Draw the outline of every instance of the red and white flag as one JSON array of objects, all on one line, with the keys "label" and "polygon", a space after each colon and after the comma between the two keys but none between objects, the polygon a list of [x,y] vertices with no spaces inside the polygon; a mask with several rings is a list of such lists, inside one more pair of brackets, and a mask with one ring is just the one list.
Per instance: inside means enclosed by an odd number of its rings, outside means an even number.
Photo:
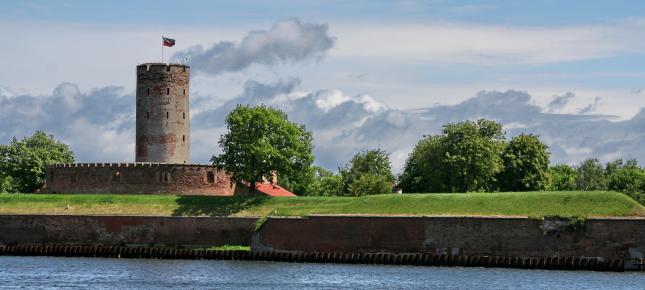
[{"label": "red and white flag", "polygon": [[173,39],[167,38],[162,36],[162,40],[163,46],[171,47],[175,45],[175,40]]}]

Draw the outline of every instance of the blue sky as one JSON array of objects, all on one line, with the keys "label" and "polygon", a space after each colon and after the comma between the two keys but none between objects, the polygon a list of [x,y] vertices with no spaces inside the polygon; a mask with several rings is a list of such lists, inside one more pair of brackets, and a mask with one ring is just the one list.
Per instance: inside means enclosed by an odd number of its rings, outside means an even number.
[{"label": "blue sky", "polygon": [[[248,66],[211,73],[215,68],[204,68],[203,74],[196,70],[191,81],[191,93],[196,105],[192,110],[193,117],[239,99],[251,81],[270,86],[292,81],[297,84],[272,101],[288,109],[284,100],[308,96],[323,108],[351,102],[372,108],[356,114],[366,114],[355,130],[368,119],[384,112],[375,108],[387,107],[389,113],[459,105],[478,96],[478,92],[515,92],[530,95],[526,105],[538,106],[544,113],[567,115],[602,115],[612,122],[627,122],[638,114],[645,104],[645,2],[641,1],[244,1],[93,1],[71,0],[47,1],[0,1],[0,36],[4,41],[0,55],[0,95],[17,105],[16,96],[31,96],[42,99],[60,97],[68,102],[85,100],[54,92],[62,86],[78,95],[93,98],[93,93],[108,88],[119,88],[118,96],[130,96],[134,88],[134,68],[137,63],[160,60],[160,34],[177,39],[177,46],[165,50],[166,57],[190,55],[195,67],[219,64],[208,56],[188,52],[197,47],[207,50],[215,44],[230,43],[235,47],[243,47],[245,39],[258,30],[279,45],[291,37],[289,28],[315,26],[319,39],[311,39],[311,51],[298,51],[298,38],[279,58],[268,60],[258,53],[255,59],[247,59]],[[601,154],[598,148],[587,144],[561,144],[545,130],[544,136],[565,152],[555,160],[572,163],[583,157]],[[114,127],[118,119],[95,129],[107,140],[118,140],[131,146],[132,130]],[[96,145],[74,138],[64,126],[56,130],[83,152],[81,160],[96,160],[103,157],[88,150]],[[194,144],[194,161],[204,161],[216,142]],[[106,148],[104,157],[127,161],[131,158],[130,147],[119,151]],[[609,158],[628,156],[645,159],[639,152],[614,150],[601,151]],[[400,164],[412,145],[398,146],[391,143],[390,148]],[[0,142],[16,132],[37,129],[39,122],[31,126],[7,128]],[[574,95],[561,107],[548,106],[552,101],[568,94]],[[344,159],[321,156],[321,163],[333,167]],[[529,126],[522,120],[512,119],[508,128]],[[215,128],[204,125],[196,134],[217,133]],[[321,139],[337,140],[329,133],[319,133]],[[347,152],[363,147],[349,142]],[[411,132],[410,142],[425,132]],[[288,53],[305,53],[302,57],[291,57]],[[330,45],[317,47],[320,38]],[[585,147],[583,151],[570,150],[574,146]],[[68,103],[73,108],[94,109]],[[286,30],[276,29],[281,23],[288,26]],[[248,48],[259,43],[248,41]],[[19,107],[12,110],[29,111]]]}]

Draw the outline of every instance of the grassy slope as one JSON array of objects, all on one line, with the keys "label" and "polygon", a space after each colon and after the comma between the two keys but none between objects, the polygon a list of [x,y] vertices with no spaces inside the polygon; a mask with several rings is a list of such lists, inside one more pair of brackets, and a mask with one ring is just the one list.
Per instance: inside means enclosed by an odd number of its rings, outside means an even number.
[{"label": "grassy slope", "polygon": [[525,192],[517,193],[423,194],[385,195],[358,197],[291,197],[271,198],[175,196],[163,195],[64,195],[38,194],[0,195],[0,214],[58,214],[143,215],[206,216],[232,215],[237,216],[264,216],[268,215],[297,216],[312,214],[363,214],[386,215],[468,215],[523,216],[539,217],[547,215],[574,216],[590,217],[595,216],[638,216],[645,217],[645,208],[624,194],[613,192]]}]

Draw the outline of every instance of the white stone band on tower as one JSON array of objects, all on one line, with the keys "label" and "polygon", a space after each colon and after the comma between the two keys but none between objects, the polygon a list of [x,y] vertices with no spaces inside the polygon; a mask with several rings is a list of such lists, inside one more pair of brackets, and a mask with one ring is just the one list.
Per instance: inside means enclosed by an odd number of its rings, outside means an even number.
[{"label": "white stone band on tower", "polygon": [[136,162],[185,163],[189,161],[190,128],[189,121],[189,75],[190,69],[187,65],[179,64],[155,63],[146,63],[137,66],[136,111]]}]

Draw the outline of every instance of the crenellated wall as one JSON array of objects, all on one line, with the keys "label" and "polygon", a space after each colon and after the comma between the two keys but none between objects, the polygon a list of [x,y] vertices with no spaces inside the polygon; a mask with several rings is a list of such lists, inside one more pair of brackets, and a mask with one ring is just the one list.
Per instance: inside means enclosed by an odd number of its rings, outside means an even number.
[{"label": "crenellated wall", "polygon": [[44,193],[100,193],[123,194],[166,194],[230,196],[234,195],[235,185],[231,183],[230,176],[224,172],[211,165],[179,164],[151,163],[77,163],[73,164],[57,164],[46,167]]}]

